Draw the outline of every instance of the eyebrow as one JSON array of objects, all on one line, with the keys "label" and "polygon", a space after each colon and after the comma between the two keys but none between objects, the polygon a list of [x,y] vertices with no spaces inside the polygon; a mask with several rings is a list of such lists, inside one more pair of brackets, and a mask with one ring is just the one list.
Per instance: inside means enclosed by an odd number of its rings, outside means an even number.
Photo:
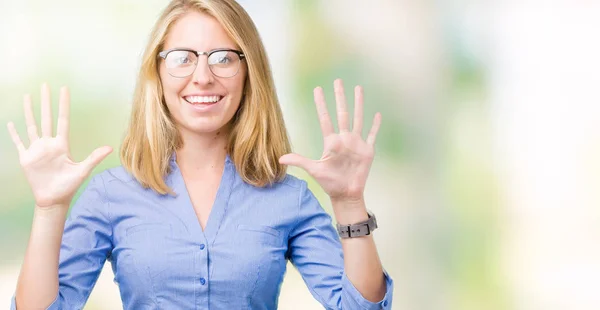
[{"label": "eyebrow", "polygon": [[200,52],[210,52],[212,51],[226,49],[237,50],[239,51],[240,49],[236,47],[219,47],[215,48],[205,51],[200,51],[193,48],[182,46],[178,46],[176,47],[168,48],[164,48],[164,50],[180,50],[178,49],[185,50],[190,50]]}]

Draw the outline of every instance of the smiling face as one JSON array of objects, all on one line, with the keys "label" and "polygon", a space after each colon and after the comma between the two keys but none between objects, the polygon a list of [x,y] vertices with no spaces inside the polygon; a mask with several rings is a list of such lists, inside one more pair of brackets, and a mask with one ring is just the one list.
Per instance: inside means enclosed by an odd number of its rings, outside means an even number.
[{"label": "smiling face", "polygon": [[[198,57],[198,64],[194,72],[189,76],[180,78],[172,76],[173,72],[167,68],[166,60],[160,58],[159,72],[166,104],[173,119],[182,134],[188,133],[193,135],[214,133],[229,123],[239,107],[244,87],[247,71],[245,60],[241,60],[238,73],[231,77],[225,78],[214,75],[208,66],[207,55],[203,54]],[[217,20],[209,15],[191,10],[173,24],[166,38],[163,50],[178,48],[188,49],[196,51],[207,52],[217,49],[228,49],[239,50],[239,48],[227,34],[225,30]],[[188,59],[177,57],[179,63],[188,63]],[[219,72],[215,66],[212,71]]]}]

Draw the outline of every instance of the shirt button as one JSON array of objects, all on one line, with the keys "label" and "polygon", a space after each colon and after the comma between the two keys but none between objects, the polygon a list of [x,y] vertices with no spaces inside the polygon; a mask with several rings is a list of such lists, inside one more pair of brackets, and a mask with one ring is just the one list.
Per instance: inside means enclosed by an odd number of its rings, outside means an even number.
[{"label": "shirt button", "polygon": [[388,303],[387,300],[384,300],[383,305],[385,307],[387,307]]},{"label": "shirt button", "polygon": [[200,244],[200,248],[202,251],[205,247],[205,244]]},{"label": "shirt button", "polygon": [[200,278],[200,281],[201,285],[204,285],[206,282],[205,278]]}]

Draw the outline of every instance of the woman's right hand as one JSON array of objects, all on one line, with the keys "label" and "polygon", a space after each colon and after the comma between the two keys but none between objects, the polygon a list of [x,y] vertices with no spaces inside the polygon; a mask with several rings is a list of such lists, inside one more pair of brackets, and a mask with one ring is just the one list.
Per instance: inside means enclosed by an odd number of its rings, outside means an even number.
[{"label": "woman's right hand", "polygon": [[24,110],[29,140],[29,148],[25,146],[19,136],[12,122],[9,122],[7,126],[12,139],[18,150],[19,160],[34,195],[36,206],[43,209],[55,206],[69,206],[77,190],[95,167],[112,152],[112,148],[108,146],[101,147],[95,150],[83,161],[78,163],[73,161],[70,155],[68,139],[69,127],[69,109],[70,101],[68,89],[64,87],[60,90],[59,110],[56,136],[53,136],[52,127],[52,112],[50,100],[50,89],[45,83],[42,87],[41,106],[41,136],[39,136],[32,109],[31,96],[26,95],[24,99]]}]

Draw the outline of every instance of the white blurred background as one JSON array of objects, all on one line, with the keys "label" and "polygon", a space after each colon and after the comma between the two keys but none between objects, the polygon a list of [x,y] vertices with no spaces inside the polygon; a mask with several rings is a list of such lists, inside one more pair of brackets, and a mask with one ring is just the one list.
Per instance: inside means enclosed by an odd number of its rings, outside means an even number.
[{"label": "white blurred background", "polygon": [[[311,90],[322,84],[333,104],[332,81],[341,76],[347,85],[363,84],[368,118],[377,110],[383,113],[383,125],[378,138],[377,154],[366,192],[368,207],[377,214],[380,227],[374,235],[383,264],[395,280],[394,309],[508,309],[527,310],[600,309],[600,174],[600,18],[600,1],[377,0],[240,0],[259,28],[270,58],[280,99],[296,152],[318,157],[322,146]],[[81,159],[96,146],[107,144],[118,149],[125,127],[140,56],[152,25],[166,1],[109,0],[98,2],[68,0],[48,1],[34,0],[18,1],[0,0],[0,122],[14,121],[24,133],[21,98],[27,92],[39,101],[39,84],[48,80],[55,95],[62,84],[70,86],[72,94],[72,146],[75,157]],[[6,130],[0,136],[0,235],[0,303],[10,304],[30,228],[33,201]],[[322,309],[311,296],[297,271],[289,264],[280,299],[279,309]],[[122,305],[109,267],[105,269],[85,309],[119,309]],[[312,180],[308,182],[327,210],[332,211],[323,193]],[[113,153],[97,171],[120,164]],[[296,175],[308,179],[301,171],[291,170]]]}]

